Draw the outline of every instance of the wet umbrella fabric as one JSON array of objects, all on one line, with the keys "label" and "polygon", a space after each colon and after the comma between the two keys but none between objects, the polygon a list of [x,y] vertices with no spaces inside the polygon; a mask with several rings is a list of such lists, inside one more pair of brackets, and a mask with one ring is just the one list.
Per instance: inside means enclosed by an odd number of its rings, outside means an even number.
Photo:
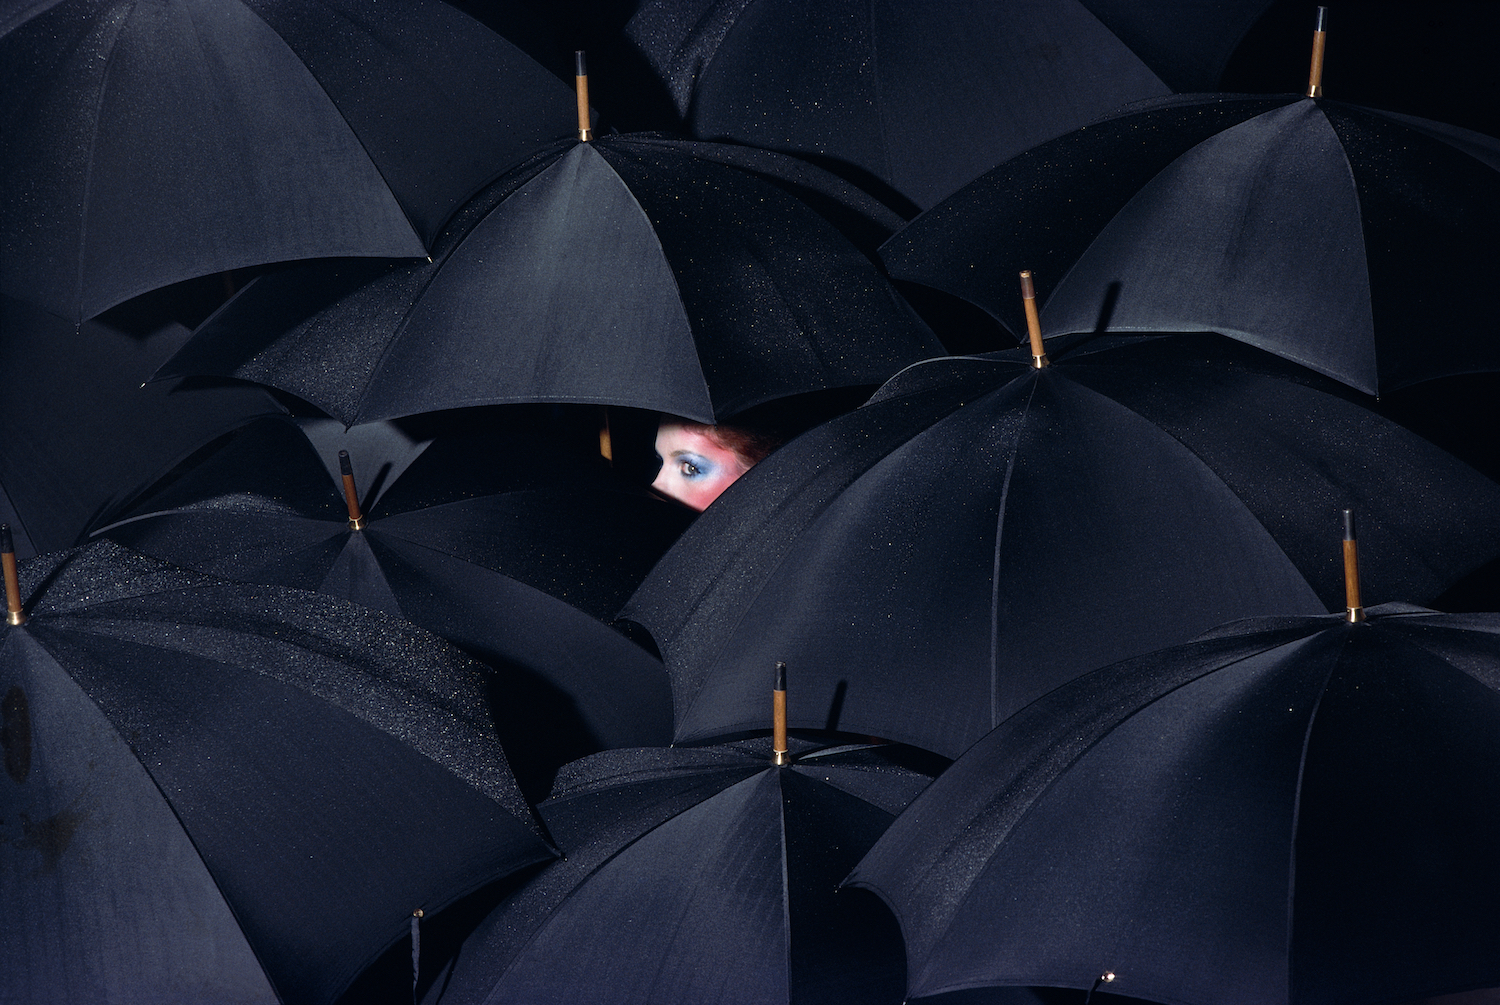
[{"label": "wet umbrella fabric", "polygon": [[917,208],[928,208],[989,168],[1037,144],[1074,129],[1127,102],[1165,95],[1172,90],[1212,91],[1234,45],[1269,3],[1265,0],[1197,5],[1051,0],[1000,4],[949,0],[919,4],[874,3],[858,0],[810,5],[774,0],[654,0],[639,7],[625,33],[669,88],[676,110],[694,136],[727,139],[818,159],[894,191]]},{"label": "wet umbrella fabric", "polygon": [[620,615],[648,629],[671,674],[678,741],[692,741],[745,729],[758,712],[752,668],[780,659],[799,669],[794,727],[843,729],[888,738],[954,756],[1026,703],[1083,671],[1193,637],[1242,613],[1317,613],[1343,600],[1339,551],[1325,544],[1343,506],[1360,511],[1372,554],[1366,597],[1433,596],[1500,546],[1500,488],[1439,449],[1337,394],[1346,389],[1276,359],[1216,335],[1084,338],[1074,351],[1052,346],[1053,366],[1034,371],[1029,356],[1007,353],[929,361],[902,372],[865,406],[800,436],[732,484],[663,557]]},{"label": "wet umbrella fabric", "polygon": [[778,397],[854,385],[875,386],[907,363],[942,354],[941,346],[869,260],[826,219],[777,184],[701,154],[701,145],[647,137],[614,136],[556,146],[488,190],[457,217],[434,249],[432,263],[392,266],[343,261],[261,278],[207,322],[157,376],[200,374],[227,376],[276,386],[311,402],[347,424],[470,405],[546,401],[591,402],[657,410],[709,423]]},{"label": "wet umbrella fabric", "polygon": [[900,943],[888,916],[876,901],[849,898],[837,889],[837,874],[860,855],[931,778],[873,747],[828,747],[792,739],[793,763],[783,768],[771,764],[771,745],[765,738],[711,747],[610,751],[568,766],[552,796],[538,808],[565,856],[492,913],[464,945],[451,972],[425,1001],[450,1005],[469,1002],[600,1003],[648,1000],[655,1003],[900,1002]]},{"label": "wet umbrella fabric", "polygon": [[670,696],[661,662],[601,621],[611,616],[693,516],[681,507],[599,477],[559,474],[550,468],[560,457],[541,436],[526,436],[527,446],[502,433],[439,437],[370,504],[362,529],[351,529],[345,497],[302,432],[287,420],[271,419],[250,425],[95,534],[197,570],[240,580],[315,590],[388,612],[441,635],[502,670],[500,686],[512,697],[498,709],[504,739],[515,744],[512,765],[530,791],[533,771],[549,773],[568,760],[599,749],[670,741]]},{"label": "wet umbrella fabric", "polygon": [[491,179],[542,143],[567,135],[575,104],[569,86],[495,32],[443,2],[412,0],[378,7],[346,0],[291,4],[262,0],[53,0],[0,16],[0,133],[0,186],[13,195],[0,208],[3,290],[77,322],[138,294],[195,276],[266,263],[335,255],[417,257],[453,210]]},{"label": "wet umbrella fabric", "polygon": [[892,276],[934,287],[978,305],[1025,338],[1014,276],[1023,268],[1034,271],[1044,335],[1083,331],[1217,331],[1289,358],[1371,394],[1443,375],[1500,369],[1500,343],[1493,339],[1486,247],[1500,224],[1500,140],[1435,122],[1318,99],[1283,96],[1191,95],[1149,103],[1043,145],[995,168],[907,226],[880,250]]},{"label": "wet umbrella fabric", "polygon": [[113,318],[74,325],[22,301],[0,295],[0,519],[15,531],[18,557],[27,558],[76,545],[92,521],[191,452],[256,416],[284,413],[285,409],[264,389],[245,386],[207,386],[179,380],[141,384],[190,333],[181,324],[156,317],[142,330]]},{"label": "wet umbrella fabric", "polygon": [[1494,902],[1500,883],[1493,847],[1500,803],[1500,620],[1493,614],[1448,615],[1394,603],[1368,610],[1368,621],[1351,625],[1340,616],[1233,624],[1199,641],[1093,673],[1042,698],[977,743],[895,823],[850,878],[879,892],[899,915],[907,942],[911,998],[998,983],[1086,988],[1106,969],[1117,975],[1109,990],[1159,1001],[1273,1003],[1396,1002],[1500,984]]},{"label": "wet umbrella fabric", "polygon": [[148,1000],[331,1002],[362,967],[407,930],[414,907],[435,908],[483,883],[549,857],[500,751],[484,700],[482,668],[431,635],[340,601],[299,591],[226,583],[103,543],[19,564],[29,621],[0,629],[0,694],[4,695],[5,778],[0,779],[0,830],[8,847],[0,872],[6,904],[0,935],[8,964],[0,978],[6,1000],[41,1002]]}]

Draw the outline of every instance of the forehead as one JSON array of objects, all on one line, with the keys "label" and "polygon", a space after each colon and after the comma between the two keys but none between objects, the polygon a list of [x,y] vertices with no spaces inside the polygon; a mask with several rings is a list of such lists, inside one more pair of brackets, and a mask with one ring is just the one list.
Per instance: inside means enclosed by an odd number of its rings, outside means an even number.
[{"label": "forehead", "polygon": [[713,457],[724,455],[732,456],[733,452],[722,446],[699,430],[674,423],[663,423],[659,426],[656,438],[656,452],[664,457],[680,453],[693,453]]}]

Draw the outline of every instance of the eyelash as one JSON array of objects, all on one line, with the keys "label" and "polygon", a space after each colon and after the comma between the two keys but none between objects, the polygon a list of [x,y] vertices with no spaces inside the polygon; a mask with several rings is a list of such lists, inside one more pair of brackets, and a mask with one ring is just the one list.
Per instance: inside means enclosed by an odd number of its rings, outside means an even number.
[{"label": "eyelash", "polygon": [[680,458],[677,463],[677,470],[679,475],[686,479],[697,479],[712,473],[713,465],[699,458]]}]

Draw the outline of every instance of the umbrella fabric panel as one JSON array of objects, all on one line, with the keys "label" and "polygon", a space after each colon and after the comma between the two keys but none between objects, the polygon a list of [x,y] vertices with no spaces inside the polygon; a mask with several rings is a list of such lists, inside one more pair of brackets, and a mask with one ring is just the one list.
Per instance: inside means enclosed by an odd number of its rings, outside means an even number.
[{"label": "umbrella fabric panel", "polygon": [[[1454,617],[1388,604],[1353,626],[1342,618],[1258,619],[1226,626],[1204,640],[1107,668],[1049,694],[996,729],[929,788],[860,864],[850,881],[878,890],[900,918],[911,964],[910,996],[994,985],[1047,985],[1085,989],[1106,969],[1118,974],[1111,990],[1155,1001],[1394,1002],[1496,984],[1494,895],[1500,876],[1489,851],[1496,820],[1496,633],[1492,616]],[[1433,654],[1442,646],[1464,655],[1452,663]]]},{"label": "umbrella fabric panel", "polygon": [[[6,200],[0,224],[8,238],[5,291],[76,321],[172,281],[261,263],[321,255],[422,255],[422,243],[363,147],[308,70],[263,21],[239,2],[126,4],[57,3],[0,38],[6,69],[0,91],[9,96],[4,157]],[[82,217],[65,211],[83,205]]]},{"label": "umbrella fabric panel", "polygon": [[[1352,508],[1360,520],[1362,594],[1368,605],[1402,600],[1431,601],[1463,574],[1491,559],[1500,545],[1500,485],[1394,423],[1374,419],[1355,394],[1260,353],[1216,338],[1155,339],[1131,346],[1136,365],[1123,366],[1112,352],[1090,350],[1109,346],[1110,339],[1080,339],[1077,352],[1062,350],[1072,380],[1122,403],[1183,444],[1217,473],[1291,556],[1328,611],[1344,605],[1342,553],[1329,545],[1341,508]],[[1259,429],[1257,435],[1223,435],[1233,429]],[[1329,513],[1328,523],[1306,519],[1309,513]]]},{"label": "umbrella fabric panel", "polygon": [[941,345],[866,257],[815,209],[790,194],[809,187],[790,169],[758,179],[759,156],[701,155],[705,145],[648,137],[609,137],[547,148],[490,187],[455,216],[433,248],[433,262],[398,266],[325,262],[261,278],[201,326],[193,340],[158,372],[158,377],[211,374],[268,383],[299,395],[348,423],[470,404],[558,400],[615,403],[712,421],[777,397],[831,388],[876,385],[904,365],[942,353]]},{"label": "umbrella fabric panel", "polygon": [[564,768],[541,814],[565,855],[494,912],[468,941],[438,1001],[518,1001],[783,1001],[864,1002],[900,999],[899,937],[879,904],[838,893],[837,879],[929,778],[884,759],[877,748],[818,748],[793,737],[793,765],[774,768],[767,739],[705,747],[603,751]]},{"label": "umbrella fabric panel", "polygon": [[[537,859],[533,836],[514,815],[432,760],[407,756],[403,742],[347,713],[330,712],[323,700],[265,675],[249,676],[187,653],[169,660],[156,648],[136,647],[116,639],[90,646],[87,636],[75,635],[67,641],[38,632],[47,648],[64,656],[73,675],[125,735],[186,827],[219,887],[236,906],[236,916],[285,997],[292,1000],[331,1001],[383,946],[401,935],[400,919],[418,906],[437,906],[469,891],[477,876],[506,874]],[[338,874],[304,867],[334,851],[345,860]],[[378,792],[366,783],[370,764],[385,765]],[[222,765],[240,767],[242,784],[226,783]],[[350,875],[372,877],[372,882],[350,887]],[[394,861],[405,866],[392,876],[387,866]],[[210,713],[216,728],[201,727]]]},{"label": "umbrella fabric panel", "polygon": [[549,856],[496,742],[483,691],[482,670],[436,639],[348,604],[302,592],[224,583],[104,544],[27,563],[21,569],[30,620],[5,635],[27,638],[48,656],[33,671],[63,665],[138,757],[200,855],[273,985],[288,999],[330,1003],[362,967],[404,933],[417,900],[436,908],[484,883]]},{"label": "umbrella fabric panel", "polygon": [[[511,400],[631,403],[627,388],[656,387],[662,403],[695,399],[698,416],[709,414],[702,375],[694,362],[693,336],[676,295],[676,285],[651,226],[629,189],[590,144],[576,144],[505,200],[504,211],[487,215],[465,241],[486,253],[454,256],[440,268],[405,326],[406,336],[389,347],[367,390],[361,416],[368,419],[419,410]],[[420,409],[388,400],[412,384],[443,386],[443,402]],[[578,326],[574,306],[587,290],[590,323]],[[656,333],[656,339],[639,338],[643,331]],[[497,327],[509,337],[496,340]]]},{"label": "umbrella fabric panel", "polygon": [[378,535],[368,538],[392,593],[406,617],[435,631],[505,672],[503,684],[497,684],[496,716],[502,719],[502,736],[524,748],[527,756],[566,742],[571,723],[584,730],[571,757],[558,754],[548,761],[554,766],[599,749],[670,743],[672,706],[665,672],[659,661],[631,641],[568,604],[523,583],[402,540]]},{"label": "umbrella fabric panel", "polygon": [[1500,142],[1480,134],[1320,99],[1182,95],[1141,106],[1026,153],[993,171],[893,237],[881,250],[893,276],[941,288],[983,307],[1017,333],[1024,331],[1011,279],[1020,268],[1036,271],[1044,331],[1219,331],[1287,357],[1371,394],[1442,376],[1500,368],[1483,291],[1489,259],[1477,253],[1500,221]]},{"label": "umbrella fabric panel", "polygon": [[[1268,349],[1280,344],[1258,333],[1291,331],[1296,348],[1282,355],[1327,372],[1331,353],[1337,360],[1335,376],[1372,391],[1376,365],[1374,347],[1339,337],[1348,328],[1369,330],[1373,324],[1360,201],[1339,139],[1313,102],[1296,102],[1251,118],[1204,140],[1160,171],[1098,233],[1081,259],[1057,286],[1058,309],[1047,321],[1077,332],[1092,328],[1102,309],[1100,294],[1113,288],[1109,329],[1146,331],[1189,330],[1220,331]],[[1349,180],[1341,190],[1320,183],[1320,179],[1341,176]],[[1127,266],[1132,244],[1141,256]],[[1316,187],[1321,197],[1308,200],[1307,190]],[[1300,261],[1318,263],[1316,268],[1298,267]]]},{"label": "umbrella fabric panel", "polygon": [[670,264],[697,340],[699,356],[720,419],[772,399],[813,390],[877,384],[918,359],[944,354],[939,343],[877,270],[836,228],[769,179],[762,181],[736,169],[731,175],[700,159],[684,162],[667,143],[623,143],[601,148],[646,212]]},{"label": "umbrella fabric panel", "polygon": [[636,15],[626,30],[667,81],[679,110],[696,136],[731,140],[837,162],[842,169],[893,190],[919,208],[929,207],[983,171],[1031,146],[1087,122],[1122,103],[1169,93],[1166,85],[1081,3],[993,3],[951,2],[920,5],[854,2],[818,5],[736,0],[716,5],[655,3]]},{"label": "umbrella fabric panel", "polygon": [[[993,983],[1087,987],[1099,972],[1119,968],[1112,990],[1152,998],[1159,973],[1169,973],[1189,1000],[1286,1001],[1289,981],[1286,952],[1293,860],[1287,853],[1298,821],[1293,813],[1306,733],[1327,673],[1318,667],[1269,681],[1254,656],[1205,680],[1191,692],[1173,691],[1097,738],[1087,760],[1051,780],[1047,796],[1018,821],[974,882],[977,889],[998,890],[1024,910],[997,925],[982,898],[969,897],[945,921],[950,938],[943,939],[911,974],[912,990],[919,995]],[[1017,936],[1040,928],[1047,930],[1041,954]],[[1091,919],[1114,918],[1112,937],[1102,937]],[[1093,957],[1102,965],[1086,976],[1073,961]],[[1142,953],[1157,955],[1157,973],[1142,973]],[[974,939],[995,948],[976,954]],[[1203,737],[1195,743],[1174,742],[1181,736]],[[1140,840],[1155,829],[1162,840]],[[1189,776],[1203,784],[1182,785]]]},{"label": "umbrella fabric panel", "polygon": [[[1500,933],[1493,911],[1495,890],[1500,889],[1500,867],[1490,855],[1474,856],[1474,842],[1491,843],[1500,823],[1493,809],[1500,797],[1500,742],[1494,725],[1500,715],[1500,694],[1495,689],[1500,652],[1492,618],[1488,640],[1469,638],[1466,662],[1481,662],[1488,680],[1477,680],[1417,644],[1407,645],[1408,625],[1392,625],[1400,641],[1377,647],[1367,635],[1354,635],[1322,698],[1302,780],[1296,851],[1297,909],[1293,917],[1292,992],[1296,1001],[1403,1001],[1414,995],[1391,988],[1434,994],[1495,985],[1500,976],[1493,951]],[[1361,974],[1363,986],[1352,983],[1350,974]]]},{"label": "umbrella fabric panel", "polygon": [[[993,168],[911,222],[882,246],[879,254],[894,277],[922,283],[958,296],[984,309],[1022,340],[1028,330],[1013,278],[1020,270],[1032,270],[1038,305],[1042,305],[1106,223],[1148,182],[1180,155],[1221,130],[1295,100],[1289,97],[1202,100],[1166,98],[1133,114],[1108,118],[1057,138]],[[1023,212],[1015,193],[1027,193]],[[1095,330],[1097,316],[1083,330]]]},{"label": "umbrella fabric panel", "polygon": [[[744,478],[765,508],[729,514],[745,529],[702,526],[706,551],[689,551],[697,526],[675,548],[691,570],[663,562],[622,614],[651,628],[673,675],[679,740],[750,727],[759,714],[760,700],[733,667],[767,666],[784,659],[800,677],[792,723],[805,728],[850,728],[956,754],[1010,712],[1075,673],[1199,633],[1254,604],[1264,613],[1325,610],[1279,545],[1209,467],[1148,421],[1050,370],[1012,381],[964,381],[966,364],[978,378],[990,363],[954,363],[954,386],[918,390],[869,405],[798,440]],[[690,605],[666,600],[676,575],[696,591]],[[812,458],[844,460],[805,479]],[[886,700],[888,686],[906,696],[895,709]],[[746,546],[753,533],[771,535],[751,550]],[[923,366],[902,377],[921,380]]]},{"label": "umbrella fabric panel", "polygon": [[429,247],[448,217],[481,187],[543,145],[570,136],[577,121],[574,89],[506,36],[544,47],[544,28],[517,4],[491,5],[484,24],[446,3],[412,0],[384,8],[348,0],[290,4],[273,0],[244,0],[304,62],[359,137],[424,243]]},{"label": "umbrella fabric panel", "polygon": [[141,325],[122,317],[72,324],[23,301],[0,295],[0,430],[0,510],[8,497],[13,508],[9,523],[18,534],[17,555],[22,558],[75,545],[92,519],[195,449],[257,416],[282,413],[283,409],[263,388],[161,381],[142,387],[159,363],[189,336],[185,327],[156,317]]},{"label": "umbrella fabric panel", "polygon": [[1203,92],[1224,90],[1220,83],[1225,66],[1245,34],[1272,5],[1270,0],[1218,0],[1211,3],[1171,1],[1163,3],[1142,3],[1137,0],[1084,0],[1084,6],[1114,33],[1175,92]]},{"label": "umbrella fabric panel", "polygon": [[[548,918],[545,945],[532,952],[523,951],[507,970],[502,1001],[606,1004],[624,999],[686,1004],[707,1001],[755,1003],[788,999],[785,906],[780,889],[758,882],[761,874],[782,872],[781,813],[766,813],[761,803],[778,797],[776,780],[761,772],[657,827],[617,853]],[[605,939],[598,920],[615,917]],[[649,952],[652,967],[638,967],[635,959]],[[670,882],[662,873],[663,862],[675,863]],[[556,966],[559,959],[571,961],[566,969]]]},{"label": "umbrella fabric panel", "polygon": [[107,1000],[204,1001],[266,1005],[279,1001],[210,873],[142,765],[102,713],[31,636],[13,631],[0,644],[0,693],[3,697],[6,778],[0,781],[0,838],[9,848],[0,863],[0,893],[8,906],[0,923],[0,950],[11,963],[0,977],[0,998],[41,1004]]}]

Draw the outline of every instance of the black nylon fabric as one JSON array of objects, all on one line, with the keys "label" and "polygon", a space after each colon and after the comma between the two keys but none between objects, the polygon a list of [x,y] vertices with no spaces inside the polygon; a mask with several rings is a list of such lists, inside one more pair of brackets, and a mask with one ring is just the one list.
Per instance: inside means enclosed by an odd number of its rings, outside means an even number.
[{"label": "black nylon fabric", "polygon": [[11,196],[0,209],[4,289],[76,323],[143,292],[196,276],[267,263],[324,256],[420,256],[447,216],[485,183],[539,144],[568,134],[575,118],[570,88],[492,30],[444,3],[414,0],[383,8],[331,0],[313,4],[104,0],[62,0],[11,26],[0,39],[0,93],[4,94],[0,182]]},{"label": "black nylon fabric", "polygon": [[432,442],[381,495],[362,530],[349,529],[345,498],[303,433],[289,420],[256,422],[142,499],[98,535],[188,567],[242,581],[315,590],[405,619],[443,636],[496,669],[490,688],[502,737],[516,752],[513,766],[525,789],[540,798],[558,765],[601,748],[669,742],[672,708],[660,660],[600,622],[618,608],[688,521],[685,509],[587,472],[555,471],[547,438],[455,433]]},{"label": "black nylon fabric", "polygon": [[[880,892],[899,917],[908,949],[912,997],[991,985],[1041,985],[1087,989],[1104,969],[1116,973],[1111,992],[1167,1002],[1390,1003],[1496,984],[1494,897],[1500,875],[1487,848],[1496,825],[1494,802],[1500,625],[1492,615],[1451,616],[1392,604],[1370,609],[1368,621],[1350,626],[1338,614],[1275,626],[1253,620],[1223,628],[1215,637],[1107,668],[1059,689],[1004,723],[962,757],[898,819],[849,879]],[[1429,638],[1462,660],[1445,660]]]},{"label": "black nylon fabric", "polygon": [[620,614],[651,632],[672,678],[678,741],[701,739],[749,728],[759,713],[754,669],[784,659],[802,681],[791,721],[801,728],[840,728],[895,739],[954,756],[1013,711],[1080,672],[1194,636],[1220,622],[1258,613],[1314,613],[1343,606],[1337,512],[1351,505],[1393,558],[1387,565],[1371,542],[1364,594],[1373,604],[1420,591],[1431,598],[1500,545],[1500,488],[1432,445],[1346,400],[1337,384],[1276,376],[1293,368],[1208,335],[1150,339],[1124,337],[1058,354],[1054,365],[1037,372],[1018,354],[930,361],[901,373],[865,406],[805,434],[741,477],[668,551]]},{"label": "black nylon fabric", "polygon": [[893,276],[930,285],[972,301],[1018,334],[1025,332],[1015,275],[1022,269],[1034,270],[1044,334],[1086,331],[1217,331],[1281,355],[1372,394],[1447,375],[1500,369],[1492,312],[1484,294],[1491,258],[1482,252],[1500,219],[1500,141],[1465,130],[1320,99],[1213,96],[1181,96],[1145,105],[1028,152],[987,175],[892,238],[881,250]]},{"label": "black nylon fabric", "polygon": [[[262,277],[206,323],[157,376],[197,374],[235,377],[283,388],[349,424],[446,408],[516,401],[580,401],[648,408],[710,422],[778,397],[830,388],[876,385],[906,364],[943,353],[940,344],[861,251],[795,193],[812,189],[829,215],[841,220],[842,186],[819,183],[807,166],[759,177],[767,156],[720,150],[710,159],[703,145],[642,136],[606,136],[587,144],[567,143],[543,151],[463,209],[435,245],[432,262],[410,265],[328,262]],[[852,215],[886,226],[866,198]]]},{"label": "black nylon fabric", "polygon": [[[873,747],[831,748],[792,738],[793,766],[771,766],[768,737],[711,747],[607,751],[568,766],[545,805],[544,819],[566,856],[490,914],[461,949],[449,980],[438,983],[427,1002],[859,1002],[899,999],[902,978],[894,928],[878,901],[847,897],[834,880],[929,780]],[[852,793],[879,793],[873,800]]]},{"label": "black nylon fabric", "polygon": [[727,139],[808,157],[907,204],[913,212],[930,208],[971,180],[1021,152],[1090,122],[1128,102],[1167,95],[1171,89],[1214,91],[1229,53],[1268,4],[1265,0],[1211,4],[1080,2],[1057,0],[987,3],[952,0],[917,5],[856,0],[812,6],[774,0],[656,0],[641,5],[625,28],[626,35],[664,83],[685,126],[704,139]]},{"label": "black nylon fabric", "polygon": [[[124,745],[149,775],[152,785],[129,789],[166,807],[195,852],[170,857],[189,877],[163,877],[162,890],[201,886],[205,868],[244,941],[282,1001],[332,1002],[363,967],[406,931],[414,907],[439,907],[484,883],[549,857],[494,735],[481,667],[427,633],[342,602],[299,591],[227,583],[102,543],[20,565],[29,620],[0,634],[6,666],[21,673],[7,689],[43,674],[36,700],[73,686],[98,709],[56,738],[63,759],[97,748],[117,766]],[[129,912],[113,905],[103,912],[66,914],[40,923],[63,938],[73,976],[56,975],[59,988],[90,984],[89,1000],[161,959],[131,957],[129,939],[94,939],[96,925]],[[65,832],[57,832],[46,882],[91,888],[99,863],[78,859]],[[138,914],[155,929],[182,929],[171,917],[194,908],[159,891],[143,900]],[[172,971],[192,974],[194,954],[214,952],[226,929],[185,925],[192,941],[170,947],[187,958]],[[90,828],[98,805],[87,784],[43,796],[75,806],[75,827]],[[80,847],[122,857],[121,872],[167,864],[141,862],[131,848],[102,847],[93,835]],[[7,969],[11,980],[44,984],[46,975],[31,965]],[[20,742],[9,720],[5,739],[8,763],[16,761]],[[114,894],[135,896],[141,882],[126,875]],[[61,912],[96,894],[69,895],[54,905]],[[14,770],[4,788],[8,802],[25,779]],[[67,783],[42,773],[31,787]],[[28,882],[19,862],[6,884]],[[6,828],[24,823],[7,811]],[[231,940],[223,951],[244,955]],[[132,809],[144,821],[155,811]]]},{"label": "black nylon fabric", "polygon": [[91,520],[189,452],[257,416],[285,411],[265,389],[246,386],[206,386],[173,380],[142,385],[160,363],[187,339],[189,332],[179,323],[154,318],[147,331],[111,319],[72,324],[27,303],[0,295],[0,477],[0,511],[8,498],[12,513],[0,516],[17,534],[17,555],[23,558],[76,545]]}]

